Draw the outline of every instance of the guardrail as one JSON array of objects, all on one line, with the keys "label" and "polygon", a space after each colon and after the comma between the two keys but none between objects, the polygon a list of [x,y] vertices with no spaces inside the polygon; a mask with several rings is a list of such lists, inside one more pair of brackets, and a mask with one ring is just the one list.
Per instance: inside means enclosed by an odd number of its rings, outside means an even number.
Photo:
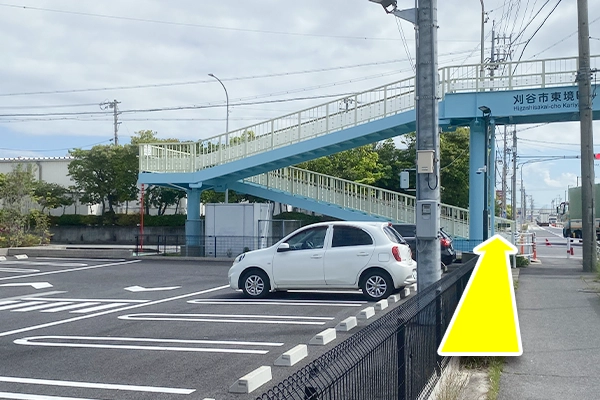
[{"label": "guardrail", "polygon": [[[195,142],[177,143],[153,143],[140,145],[139,168],[140,172],[191,172],[212,167],[334,132],[413,109],[415,104],[415,78],[411,77],[399,81],[273,119]],[[439,69],[439,95],[442,99],[447,93],[472,92],[491,90],[506,90],[574,84],[578,69],[578,56],[540,60],[500,63],[494,64],[498,76],[479,78],[480,64],[444,67]],[[599,56],[591,56],[592,69],[598,64]]]}]

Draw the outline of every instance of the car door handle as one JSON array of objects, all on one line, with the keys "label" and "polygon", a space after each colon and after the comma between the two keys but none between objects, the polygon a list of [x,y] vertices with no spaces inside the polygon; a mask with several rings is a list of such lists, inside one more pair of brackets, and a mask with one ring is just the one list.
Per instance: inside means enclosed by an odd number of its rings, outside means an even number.
[{"label": "car door handle", "polygon": [[323,256],[319,254],[314,254],[316,255],[312,255],[311,258],[312,259],[319,259],[323,257]]},{"label": "car door handle", "polygon": [[359,256],[369,256],[370,253],[364,252],[360,252],[356,255]]}]

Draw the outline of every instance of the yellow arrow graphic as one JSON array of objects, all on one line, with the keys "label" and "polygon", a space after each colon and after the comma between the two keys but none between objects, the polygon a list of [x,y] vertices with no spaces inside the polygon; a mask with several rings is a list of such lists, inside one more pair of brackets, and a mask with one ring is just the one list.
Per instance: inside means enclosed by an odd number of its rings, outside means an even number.
[{"label": "yellow arrow graphic", "polygon": [[517,248],[498,234],[474,248],[474,252],[479,258],[472,274],[438,349],[438,354],[442,356],[520,356],[523,352],[513,284],[510,268],[509,254],[517,254]]}]

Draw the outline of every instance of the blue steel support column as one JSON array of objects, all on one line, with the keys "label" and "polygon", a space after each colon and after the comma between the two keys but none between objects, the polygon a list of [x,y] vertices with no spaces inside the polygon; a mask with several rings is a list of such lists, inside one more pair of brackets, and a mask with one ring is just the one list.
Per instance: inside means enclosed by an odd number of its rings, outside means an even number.
[{"label": "blue steel support column", "polygon": [[201,188],[194,188],[187,191],[187,217],[185,226],[186,242],[186,246],[199,246],[200,244],[201,229],[200,220],[200,200]]},{"label": "blue steel support column", "polygon": [[496,193],[495,189],[496,177],[496,170],[495,127],[495,122],[494,118],[490,118],[489,126],[490,138],[489,166],[488,183],[489,192],[488,199],[490,199],[490,207],[489,211],[490,221],[490,228],[491,232],[490,237],[495,234],[495,215]]},{"label": "blue steel support column", "polygon": [[483,240],[483,218],[484,202],[483,198],[484,186],[484,172],[478,173],[476,172],[484,167],[486,147],[485,138],[485,123],[483,119],[477,118],[470,123],[470,141],[469,182],[469,240]]}]

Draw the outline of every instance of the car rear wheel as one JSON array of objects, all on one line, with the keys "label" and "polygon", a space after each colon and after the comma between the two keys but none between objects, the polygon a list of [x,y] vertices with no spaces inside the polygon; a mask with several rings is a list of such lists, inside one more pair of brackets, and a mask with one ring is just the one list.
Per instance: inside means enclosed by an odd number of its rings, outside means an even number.
[{"label": "car rear wheel", "polygon": [[259,270],[253,270],[248,272],[243,275],[241,288],[245,296],[251,298],[263,298],[267,296],[269,292],[270,285],[268,276],[263,271]]},{"label": "car rear wheel", "polygon": [[369,300],[377,301],[390,296],[394,288],[393,282],[390,275],[383,271],[375,270],[367,273],[362,281],[361,286],[363,293]]}]

